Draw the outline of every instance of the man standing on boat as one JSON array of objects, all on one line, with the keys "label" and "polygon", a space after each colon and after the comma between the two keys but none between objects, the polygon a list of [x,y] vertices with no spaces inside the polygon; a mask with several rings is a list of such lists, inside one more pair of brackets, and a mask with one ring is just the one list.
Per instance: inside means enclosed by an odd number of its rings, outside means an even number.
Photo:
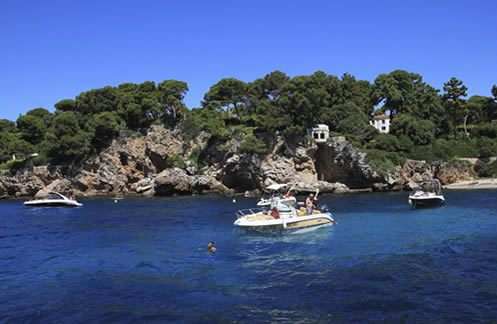
[{"label": "man standing on boat", "polygon": [[307,214],[310,215],[314,212],[313,211],[314,203],[313,205],[314,196],[311,192],[308,197],[306,199],[306,206]]}]

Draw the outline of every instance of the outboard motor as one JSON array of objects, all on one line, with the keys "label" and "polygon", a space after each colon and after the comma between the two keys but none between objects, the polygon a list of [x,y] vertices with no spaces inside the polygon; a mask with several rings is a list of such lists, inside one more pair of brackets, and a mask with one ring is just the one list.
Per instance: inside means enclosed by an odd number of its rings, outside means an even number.
[{"label": "outboard motor", "polygon": [[327,205],[322,205],[320,208],[321,213],[325,213],[329,215],[331,218],[333,223],[334,222],[335,222],[333,215],[330,211]]}]

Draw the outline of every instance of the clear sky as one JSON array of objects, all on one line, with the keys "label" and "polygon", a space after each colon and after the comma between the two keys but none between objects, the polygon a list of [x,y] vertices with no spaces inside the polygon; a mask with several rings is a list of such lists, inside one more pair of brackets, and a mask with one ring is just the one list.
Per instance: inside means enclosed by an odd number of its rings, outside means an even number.
[{"label": "clear sky", "polygon": [[400,69],[421,74],[424,81],[440,90],[452,76],[462,80],[467,87],[469,95],[491,96],[491,86],[497,83],[497,0],[428,0],[404,1],[308,0],[304,1],[276,0],[225,1],[107,0],[6,0],[0,2],[0,118],[14,120],[31,109],[42,107],[54,112],[54,104],[63,99],[73,99],[83,91],[130,82],[137,83],[173,79],[187,82],[189,89],[185,101],[189,108],[199,107],[204,95],[212,85],[224,78],[233,77],[249,83],[275,70],[280,70],[291,77],[311,74],[318,70],[339,77],[346,73],[371,82],[380,74]]}]

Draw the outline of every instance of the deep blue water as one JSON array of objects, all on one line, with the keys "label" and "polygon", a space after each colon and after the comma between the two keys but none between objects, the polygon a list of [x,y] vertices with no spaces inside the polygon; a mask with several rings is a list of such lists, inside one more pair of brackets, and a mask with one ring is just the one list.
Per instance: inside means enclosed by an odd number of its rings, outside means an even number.
[{"label": "deep blue water", "polygon": [[[23,206],[21,200],[0,201],[0,323],[101,323],[230,322],[258,323],[289,322],[398,322],[413,323],[496,322],[497,315],[497,190],[445,191],[447,204],[439,208],[411,210],[405,193],[374,193],[347,195],[321,195],[320,200],[332,209],[338,224],[302,234],[281,233],[249,234],[233,228],[235,210],[255,206],[255,198],[217,197],[126,198],[115,203],[113,199],[81,199],[83,208],[31,208]],[[217,253],[208,253],[206,247],[210,239],[215,242]]]}]

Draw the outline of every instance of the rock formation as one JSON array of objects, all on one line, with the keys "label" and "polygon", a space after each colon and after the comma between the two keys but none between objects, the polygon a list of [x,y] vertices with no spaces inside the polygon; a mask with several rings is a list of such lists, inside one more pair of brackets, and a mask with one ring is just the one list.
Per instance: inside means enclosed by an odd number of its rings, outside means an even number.
[{"label": "rock formation", "polygon": [[[205,131],[186,144],[180,129],[169,129],[156,124],[143,133],[135,133],[131,136],[120,136],[101,152],[79,166],[52,166],[13,171],[0,171],[0,198],[43,196],[48,190],[80,196],[117,195],[132,195],[147,196],[156,195],[227,194],[255,192],[273,183],[296,183],[301,187],[318,188],[323,192],[343,193],[353,189],[390,190],[411,190],[415,185],[415,181],[427,178],[439,178],[444,185],[471,177],[469,163],[450,164],[408,160],[402,168],[398,167],[385,174],[378,174],[372,165],[365,162],[365,154],[351,144],[343,137],[332,137],[324,144],[285,141],[279,137],[273,138],[270,153],[263,155],[240,152],[240,140],[235,138],[222,143],[214,142]],[[204,165],[197,165],[192,157],[196,154],[203,156]]]}]

